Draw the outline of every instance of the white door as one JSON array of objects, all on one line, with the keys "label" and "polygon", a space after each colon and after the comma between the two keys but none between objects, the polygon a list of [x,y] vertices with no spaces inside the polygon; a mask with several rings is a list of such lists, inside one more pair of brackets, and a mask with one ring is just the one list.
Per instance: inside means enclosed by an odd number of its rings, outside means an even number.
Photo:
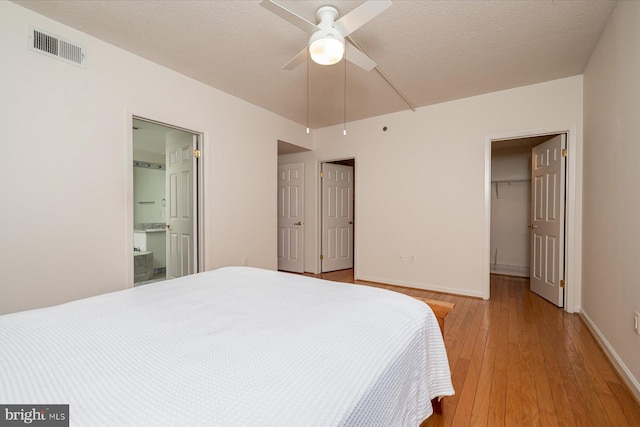
[{"label": "white door", "polygon": [[181,131],[174,131],[166,135],[166,195],[167,199],[166,210],[167,219],[166,242],[166,271],[168,279],[185,276],[197,272],[197,234],[196,230],[197,222],[197,209],[196,184],[197,172],[195,151],[197,146],[197,136]]},{"label": "white door", "polygon": [[322,163],[322,240],[321,271],[325,272],[353,268],[353,223],[354,219],[353,206],[354,176],[353,177],[354,167],[328,163]]},{"label": "white door", "polygon": [[530,287],[532,291],[556,305],[562,307],[564,303],[564,291],[565,225],[565,163],[562,150],[566,148],[566,135],[559,135],[544,143],[532,148],[532,188],[531,195],[532,199],[531,234],[531,266]]},{"label": "white door", "polygon": [[304,269],[303,249],[304,241],[304,163],[279,165],[278,172],[278,269],[292,272],[303,273]]}]

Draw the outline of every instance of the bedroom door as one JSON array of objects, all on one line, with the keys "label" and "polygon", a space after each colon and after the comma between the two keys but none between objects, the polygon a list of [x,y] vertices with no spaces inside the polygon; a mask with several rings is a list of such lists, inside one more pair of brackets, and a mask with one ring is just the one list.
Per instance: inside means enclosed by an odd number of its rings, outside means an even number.
[{"label": "bedroom door", "polygon": [[321,271],[326,272],[353,268],[353,236],[354,226],[353,196],[354,188],[354,166],[329,163],[323,163],[321,176],[322,186],[322,238]]},{"label": "bedroom door", "polygon": [[565,232],[565,178],[566,134],[561,134],[544,143],[532,148],[532,170],[531,207],[532,211],[530,228],[532,233],[531,240],[531,269],[530,286],[531,290],[559,307],[563,307],[564,303]]},{"label": "bedroom door", "polygon": [[304,272],[304,259],[303,255],[304,237],[304,163],[278,165],[278,270],[302,273]]},{"label": "bedroom door", "polygon": [[199,155],[197,148],[198,136],[179,131],[168,133],[166,139],[166,188],[167,204],[166,214],[167,218],[166,243],[167,260],[166,267],[167,279],[175,278],[193,274],[198,271],[197,240],[197,162]]}]

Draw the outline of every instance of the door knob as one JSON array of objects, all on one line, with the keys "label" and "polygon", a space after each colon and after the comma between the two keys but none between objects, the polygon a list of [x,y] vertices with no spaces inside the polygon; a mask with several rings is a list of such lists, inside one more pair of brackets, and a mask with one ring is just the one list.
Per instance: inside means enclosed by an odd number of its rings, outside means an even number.
[{"label": "door knob", "polygon": [[168,224],[166,224],[166,229],[170,229],[170,225]]},{"label": "door knob", "polygon": [[299,225],[302,225],[302,222],[300,221],[293,224],[297,226]]},{"label": "door knob", "polygon": [[539,226],[532,224],[531,224],[527,226],[529,227],[527,228],[534,229],[538,227]]},{"label": "door knob", "polygon": [[352,225],[353,225],[353,221],[349,221],[349,224]]}]

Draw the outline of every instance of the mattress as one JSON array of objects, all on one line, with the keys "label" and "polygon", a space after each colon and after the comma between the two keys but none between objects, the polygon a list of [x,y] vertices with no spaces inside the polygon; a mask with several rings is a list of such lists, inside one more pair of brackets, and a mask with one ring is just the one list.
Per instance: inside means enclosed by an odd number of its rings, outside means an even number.
[{"label": "mattress", "polygon": [[416,426],[432,413],[430,399],[454,394],[445,349],[435,316],[428,306],[410,297],[383,289],[332,282],[302,276],[246,267],[230,267],[85,299],[57,306],[0,316],[0,404],[69,404],[71,425],[86,426],[202,425],[215,426]]}]

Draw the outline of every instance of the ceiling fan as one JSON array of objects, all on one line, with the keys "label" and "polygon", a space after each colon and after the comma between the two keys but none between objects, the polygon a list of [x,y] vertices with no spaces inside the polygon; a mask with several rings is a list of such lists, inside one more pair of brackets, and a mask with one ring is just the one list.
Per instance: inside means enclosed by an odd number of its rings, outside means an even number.
[{"label": "ceiling fan", "polygon": [[307,59],[307,49],[313,61],[322,65],[331,65],[340,61],[346,53],[346,59],[366,71],[371,71],[377,64],[349,41],[348,36],[363,25],[388,8],[391,4],[391,0],[369,0],[339,19],[337,8],[330,6],[324,6],[319,8],[316,13],[318,24],[314,24],[274,2],[270,0],[262,0],[260,5],[297,27],[310,34],[309,44],[282,68],[292,70]]}]

